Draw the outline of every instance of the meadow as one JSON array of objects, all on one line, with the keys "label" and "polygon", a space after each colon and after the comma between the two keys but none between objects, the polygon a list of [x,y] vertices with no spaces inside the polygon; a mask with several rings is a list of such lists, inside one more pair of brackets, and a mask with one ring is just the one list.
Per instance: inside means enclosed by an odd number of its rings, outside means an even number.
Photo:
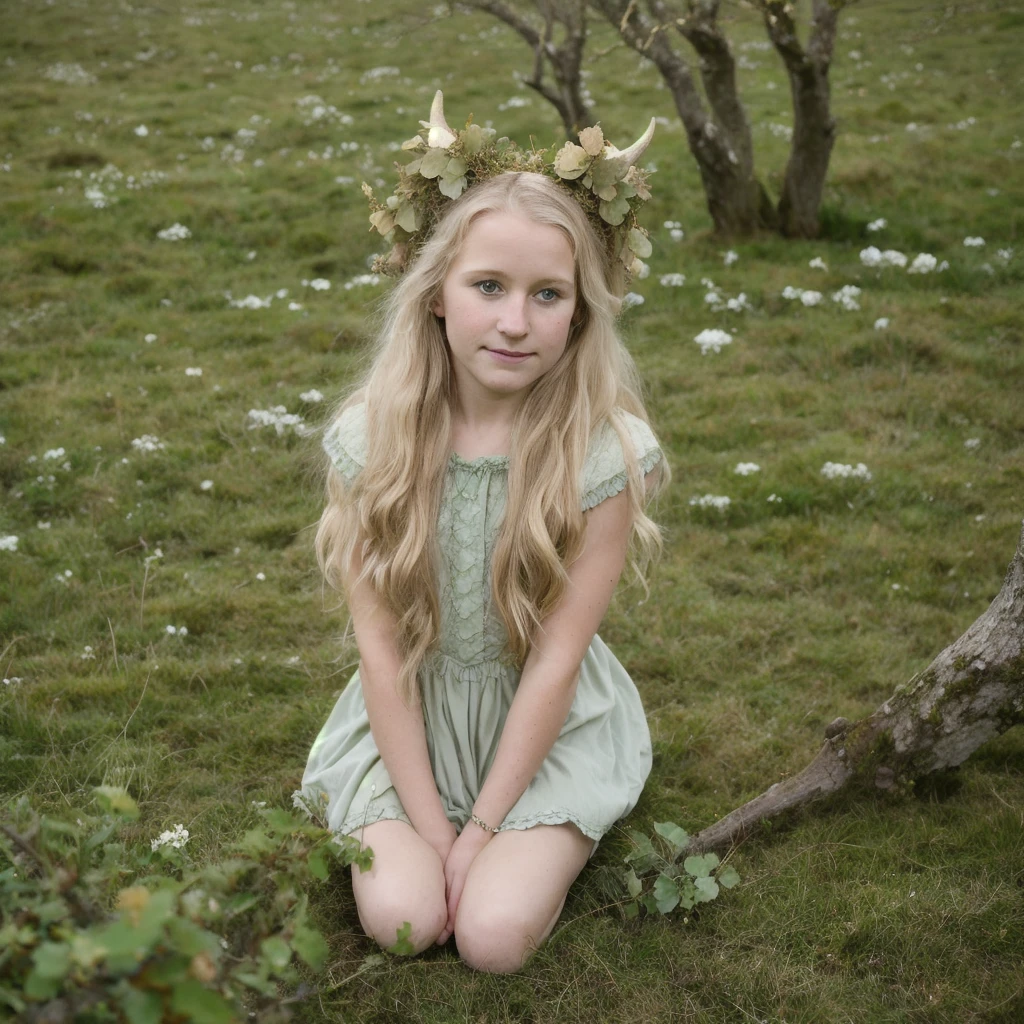
[{"label": "meadow", "polygon": [[[7,1],[0,17],[0,793],[73,818],[98,784],[127,786],[143,811],[128,835],[140,845],[181,823],[192,859],[213,858],[254,821],[257,803],[290,807],[311,742],[357,662],[336,596],[322,588],[310,542],[322,501],[318,434],[336,397],[363,364],[384,282],[369,273],[375,249],[360,183],[391,191],[392,163],[442,87],[450,124],[472,116],[521,142],[561,143],[556,113],[520,82],[531,60],[517,36],[489,17],[406,0],[264,4],[251,0],[143,6],[112,0]],[[675,478],[655,511],[667,541],[648,593],[622,585],[600,631],[639,685],[654,737],[654,771],[629,827],[671,820],[694,832],[809,762],[834,716],[863,717],[969,626],[997,593],[1024,517],[1024,150],[1021,3],[863,0],[842,14],[831,83],[839,128],[817,241],[715,238],[680,124],[655,72],[596,22],[586,81],[606,137],[623,146],[659,117],[648,159],[655,193],[644,214],[655,248],[621,321]],[[514,978],[472,974],[450,948],[370,963],[344,874],[310,892],[332,954],[322,991],[294,1007],[297,1021],[881,1022],[1010,1024],[1024,1018],[1024,742],[1019,728],[984,746],[958,771],[894,794],[849,793],[765,829],[730,854],[743,882],[696,915],[623,922],[599,881],[630,849],[624,832],[610,833],[571,893],[554,939]],[[753,12],[740,5],[726,11],[765,184],[778,189],[791,125],[786,77]]]}]

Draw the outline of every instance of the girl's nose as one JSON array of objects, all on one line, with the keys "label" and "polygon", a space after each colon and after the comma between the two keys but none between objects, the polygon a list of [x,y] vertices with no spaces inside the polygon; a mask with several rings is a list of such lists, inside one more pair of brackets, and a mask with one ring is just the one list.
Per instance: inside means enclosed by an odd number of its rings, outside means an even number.
[{"label": "girl's nose", "polygon": [[526,300],[510,296],[502,306],[501,312],[496,326],[499,332],[506,336],[518,338],[524,336],[528,331],[528,319],[526,309]]}]

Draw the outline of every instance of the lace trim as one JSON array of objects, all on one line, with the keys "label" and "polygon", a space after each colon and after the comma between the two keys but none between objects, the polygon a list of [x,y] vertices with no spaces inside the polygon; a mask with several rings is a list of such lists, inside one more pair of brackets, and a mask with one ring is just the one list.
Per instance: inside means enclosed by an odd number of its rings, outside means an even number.
[{"label": "lace trim", "polygon": [[343,835],[349,835],[363,827],[371,825],[384,820],[400,820],[411,826],[411,821],[403,810],[393,806],[382,805],[373,811],[367,808],[363,813],[346,818],[339,827],[332,830],[336,833]]},{"label": "lace trim", "polygon": [[[586,511],[596,506],[606,499],[619,493],[626,487],[628,480],[628,472],[624,470],[608,480],[590,490],[583,496],[582,509]],[[645,454],[639,461],[639,467],[642,475],[646,475],[660,461],[662,454],[659,448],[655,448]]]},{"label": "lace trim", "polygon": [[506,818],[501,827],[501,831],[524,830],[539,824],[556,825],[554,824],[572,823],[586,836],[596,841],[601,839],[611,826],[597,826],[566,810],[552,810],[544,812],[521,816],[514,818]]},{"label": "lace trim", "polygon": [[471,460],[466,459],[455,452],[451,452],[450,465],[475,472],[485,472],[507,470],[509,466],[509,457],[504,455],[480,456]]}]

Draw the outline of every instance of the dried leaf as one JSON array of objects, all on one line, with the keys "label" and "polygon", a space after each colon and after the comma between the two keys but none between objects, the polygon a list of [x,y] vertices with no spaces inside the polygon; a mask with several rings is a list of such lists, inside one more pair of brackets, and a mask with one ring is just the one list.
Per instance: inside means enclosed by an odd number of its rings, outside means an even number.
[{"label": "dried leaf", "polygon": [[418,230],[420,225],[420,219],[417,209],[410,203],[407,202],[400,205],[394,219],[396,224],[401,228],[411,234]]},{"label": "dried leaf", "polygon": [[389,209],[381,209],[370,214],[370,220],[372,227],[378,231],[381,235],[385,236],[391,232],[395,225],[395,214]]},{"label": "dried leaf", "polygon": [[602,153],[605,143],[602,131],[599,126],[584,128],[579,134],[579,139],[581,145],[588,155],[596,157]]},{"label": "dried leaf", "polygon": [[439,179],[438,187],[440,192],[447,197],[454,200],[459,197],[468,184],[467,178],[463,176],[456,178],[443,177]]},{"label": "dried leaf", "polygon": [[476,124],[469,124],[460,134],[464,153],[470,156],[476,155],[497,133],[493,128],[485,128]]},{"label": "dried leaf", "polygon": [[449,154],[443,149],[430,149],[423,157],[420,164],[419,173],[425,178],[432,179],[437,177],[443,173],[449,161]]},{"label": "dried leaf", "polygon": [[628,201],[622,198],[617,198],[611,202],[601,201],[599,208],[599,214],[604,221],[613,226],[617,226],[621,224],[629,210],[629,206]]},{"label": "dried leaf", "polygon": [[[649,237],[643,229],[634,227],[630,230],[628,236],[628,243],[630,248],[636,256],[642,259],[650,257],[653,251]],[[688,840],[688,835],[680,828],[683,838],[680,848],[685,845]],[[668,836],[673,843],[675,840]]]},{"label": "dried leaf", "polygon": [[583,148],[567,141],[556,155],[554,162],[554,170],[561,177],[568,180],[573,180],[583,175],[591,161],[590,157]]},{"label": "dried leaf", "polygon": [[414,150],[423,148],[424,144],[424,139],[419,135],[405,141],[401,145],[401,150]]}]

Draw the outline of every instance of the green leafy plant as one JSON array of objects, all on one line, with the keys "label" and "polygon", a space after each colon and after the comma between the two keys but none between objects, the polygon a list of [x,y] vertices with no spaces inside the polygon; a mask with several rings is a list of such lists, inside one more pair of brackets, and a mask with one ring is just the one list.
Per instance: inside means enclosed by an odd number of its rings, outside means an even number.
[{"label": "green leafy plant", "polygon": [[715,853],[684,855],[690,840],[689,833],[671,821],[654,824],[654,837],[632,830],[629,834],[635,848],[624,858],[627,867],[621,874],[628,898],[621,908],[626,919],[636,918],[642,909],[651,914],[657,913],[667,915],[678,909],[687,913],[699,904],[713,901],[723,888],[733,888],[741,879],[733,865],[722,863]]},{"label": "green leafy plant", "polygon": [[309,920],[306,885],[328,877],[332,863],[369,868],[373,853],[349,837],[339,837],[283,809],[259,809],[262,824],[245,832],[223,858],[197,867],[187,852],[188,832],[180,825],[150,843],[125,839],[139,813],[134,800],[123,790],[101,787],[94,791],[102,813],[78,816],[73,823],[37,814],[25,799],[12,806],[0,830],[0,1005],[26,1021],[74,1020],[92,1022],[225,1024],[243,1019],[267,1022],[288,1019],[288,1005],[305,997],[300,965],[313,972],[321,970],[329,954],[325,939]]}]

